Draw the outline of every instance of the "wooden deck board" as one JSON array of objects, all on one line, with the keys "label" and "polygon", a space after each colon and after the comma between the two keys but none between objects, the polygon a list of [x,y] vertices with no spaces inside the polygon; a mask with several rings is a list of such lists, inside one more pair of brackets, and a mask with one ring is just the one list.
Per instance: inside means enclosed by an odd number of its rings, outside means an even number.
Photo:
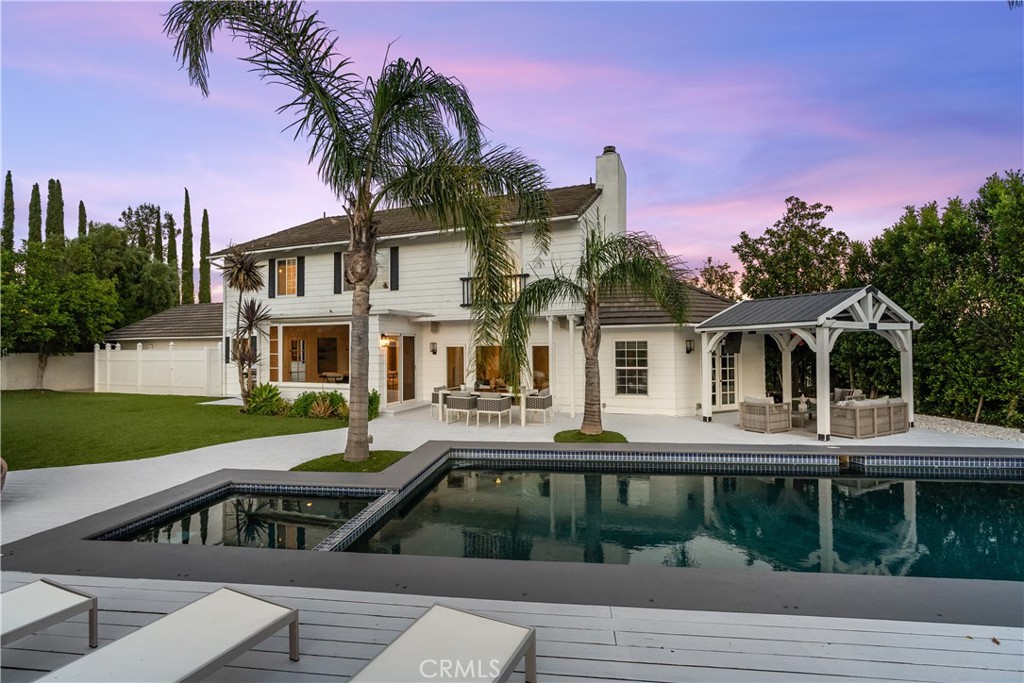
[{"label": "wooden deck board", "polygon": [[[288,660],[286,631],[275,634],[212,676],[213,681],[345,681],[413,622],[429,605],[440,602],[518,624],[535,627],[538,632],[538,672],[543,681],[624,680],[669,683],[688,681],[914,680],[933,681],[1020,681],[1024,676],[1024,628],[774,615],[698,612],[582,605],[558,605],[271,586],[242,586],[244,590],[300,609],[300,662]],[[93,577],[53,577],[99,596],[101,646],[209,593],[221,584]],[[2,649],[3,682],[29,683],[51,670],[76,659],[88,650],[84,618],[76,617]],[[3,573],[3,590],[37,579],[34,575]],[[512,680],[523,680],[521,670]]]}]

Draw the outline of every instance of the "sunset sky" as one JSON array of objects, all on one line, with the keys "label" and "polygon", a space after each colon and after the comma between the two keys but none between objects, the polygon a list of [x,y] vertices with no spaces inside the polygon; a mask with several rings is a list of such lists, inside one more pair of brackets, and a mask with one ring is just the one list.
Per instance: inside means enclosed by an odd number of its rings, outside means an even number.
[{"label": "sunset sky", "polygon": [[[905,206],[955,196],[972,197],[988,175],[1024,165],[1024,9],[995,0],[990,2],[428,3],[309,3],[339,35],[338,47],[361,76],[377,75],[390,42],[390,57],[417,58],[464,83],[492,140],[518,147],[545,167],[553,187],[589,182],[602,146],[615,144],[627,169],[629,225],[658,235],[668,248],[694,265],[709,255],[736,264],[730,249],[742,229],[756,235],[780,218],[789,195],[835,207],[827,225],[867,240],[897,221]],[[16,237],[26,237],[30,186],[56,177],[63,183],[67,233],[75,233],[79,199],[93,220],[115,222],[124,207],[150,201],[176,214],[180,228],[184,188],[190,189],[196,232],[203,207],[210,211],[214,250],[342,210],[306,163],[306,144],[281,131],[291,120],[274,113],[292,94],[262,82],[237,59],[245,47],[220,33],[211,62],[211,97],[205,100],[178,68],[162,26],[168,3],[4,3],[2,8],[2,164],[15,180]]]}]

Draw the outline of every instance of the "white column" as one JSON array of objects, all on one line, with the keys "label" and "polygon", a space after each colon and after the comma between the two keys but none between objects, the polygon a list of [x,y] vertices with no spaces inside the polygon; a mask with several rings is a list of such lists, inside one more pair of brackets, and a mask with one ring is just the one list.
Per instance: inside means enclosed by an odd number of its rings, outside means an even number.
[{"label": "white column", "polygon": [[175,344],[172,340],[168,346],[169,355],[168,360],[168,393],[174,395],[174,370],[173,353]]},{"label": "white column", "polygon": [[833,573],[835,561],[833,529],[832,479],[818,479],[819,530],[819,540],[821,568],[821,573]]},{"label": "white column", "polygon": [[712,395],[711,372],[711,356],[713,349],[711,348],[709,334],[705,332],[701,332],[701,339],[700,349],[701,357],[701,374],[700,378],[701,392],[701,409],[702,421],[707,422],[712,422],[712,407],[711,403]]},{"label": "white column", "polygon": [[111,361],[111,351],[112,347],[110,343],[105,344],[105,359],[106,363],[105,376],[105,391],[110,392]]},{"label": "white column", "polygon": [[816,343],[816,357],[817,433],[819,441],[830,441],[830,398],[831,392],[830,385],[829,368],[830,342],[829,337],[830,329],[822,327],[816,327],[815,335]]},{"label": "white column", "polygon": [[100,389],[99,376],[99,356],[100,346],[97,342],[94,346],[94,373],[93,375],[94,393],[99,393]]},{"label": "white column", "polygon": [[[219,367],[220,387],[220,396],[226,396],[226,365],[223,361],[224,355],[224,344],[222,340],[218,341],[217,348],[218,355],[216,361]],[[279,335],[279,360],[283,354],[281,350],[282,339]]]},{"label": "white column", "polygon": [[913,360],[912,343],[911,339],[912,333],[907,331],[903,339],[903,347],[900,351],[901,393],[901,397],[907,404],[907,420],[910,427],[914,427],[915,415],[913,377]]},{"label": "white column", "polygon": [[136,346],[136,393],[142,393],[141,389],[142,385],[142,355],[143,345],[140,341]]},{"label": "white column", "polygon": [[789,343],[788,333],[779,333],[778,339],[783,342],[780,346],[781,357],[782,387],[782,399],[783,403],[791,403],[792,399],[792,348]]},{"label": "white column", "polygon": [[568,320],[569,355],[570,375],[570,417],[575,417],[576,399],[576,379],[575,356],[575,316],[569,314]]}]

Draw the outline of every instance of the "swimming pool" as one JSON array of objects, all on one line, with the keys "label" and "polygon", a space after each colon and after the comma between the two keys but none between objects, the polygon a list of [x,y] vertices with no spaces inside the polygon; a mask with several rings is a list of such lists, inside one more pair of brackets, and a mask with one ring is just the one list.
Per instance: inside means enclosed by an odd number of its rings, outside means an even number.
[{"label": "swimming pool", "polygon": [[375,532],[348,547],[355,552],[473,558],[776,571],[1011,580],[1024,580],[1024,487],[1021,483],[900,479],[592,473],[470,468],[449,470],[415,502],[403,505]]}]

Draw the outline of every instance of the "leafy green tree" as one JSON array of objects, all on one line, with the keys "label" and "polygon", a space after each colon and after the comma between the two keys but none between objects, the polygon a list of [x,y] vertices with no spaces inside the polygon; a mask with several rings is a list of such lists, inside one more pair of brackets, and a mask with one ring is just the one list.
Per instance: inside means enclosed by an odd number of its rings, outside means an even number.
[{"label": "leafy green tree", "polygon": [[195,304],[193,261],[193,238],[189,190],[185,188],[184,210],[182,236],[181,267],[181,303],[188,305]]},{"label": "leafy green tree", "polygon": [[723,297],[735,300],[737,296],[737,281],[739,277],[738,271],[733,270],[728,263],[720,262],[715,262],[708,256],[694,274],[687,279],[695,286],[704,290]]},{"label": "leafy green tree", "polygon": [[80,200],[78,211],[78,236],[83,238],[87,233],[87,227],[88,223],[84,201]]},{"label": "leafy green tree", "polygon": [[117,292],[119,313],[116,324],[127,325],[171,307],[177,303],[178,281],[176,270],[171,265],[153,261],[150,250],[130,244],[128,232],[113,224],[94,224],[88,235],[75,241],[87,246],[91,261],[90,269],[99,278],[112,281]]},{"label": "leafy green tree", "polygon": [[88,264],[81,249],[48,249],[38,242],[31,242],[18,255],[21,265],[11,276],[4,279],[2,289],[3,306],[0,310],[3,331],[2,352],[31,352],[37,355],[37,389],[42,389],[44,375],[49,358],[59,355],[70,355],[102,340],[104,334],[114,327],[117,314],[117,296],[112,281],[98,278],[84,267]]},{"label": "leafy green tree", "polygon": [[502,342],[502,359],[505,376],[518,385],[518,379],[529,367],[528,345],[531,323],[542,312],[558,302],[569,302],[584,308],[582,341],[585,364],[584,412],[580,431],[586,434],[600,434],[603,430],[601,411],[599,351],[601,341],[600,308],[602,298],[617,292],[639,293],[654,299],[679,323],[684,322],[688,309],[687,285],[679,275],[681,262],[666,253],[657,239],[644,233],[606,233],[597,225],[587,225],[581,260],[567,273],[556,267],[553,276],[529,282],[509,309]]},{"label": "leafy green tree", "polygon": [[46,243],[51,246],[63,246],[65,240],[64,217],[64,204],[60,180],[49,179],[46,213],[45,234]]},{"label": "leafy green tree", "polygon": [[[341,200],[350,222],[344,278],[353,289],[350,423],[345,457],[351,461],[368,458],[368,396],[370,287],[377,275],[375,211],[379,208],[407,206],[420,215],[433,217],[442,228],[462,228],[475,262],[474,314],[478,340],[495,336],[512,283],[505,277],[514,259],[498,225],[500,219],[517,219],[536,226],[539,243],[546,248],[549,239],[544,171],[516,150],[486,145],[473,104],[462,85],[415,60],[398,59],[384,65],[378,78],[363,79],[346,71],[350,62],[336,53],[334,34],[312,13],[307,16],[299,3],[180,2],[170,9],[164,30],[175,42],[175,54],[204,95],[208,93],[208,58],[216,31],[224,27],[235,37],[244,38],[253,53],[244,58],[262,78],[289,86],[296,96],[278,111],[295,113],[294,134],[310,143],[310,162],[316,162],[320,178]],[[494,198],[504,195],[511,203],[503,204]]]},{"label": "leafy green tree", "polygon": [[199,267],[200,271],[199,286],[199,303],[211,303],[211,265],[209,260],[211,247],[210,242],[209,219],[207,210],[204,208],[201,227],[200,254],[200,262]]},{"label": "leafy green tree", "polygon": [[28,222],[28,242],[42,242],[42,214],[39,184],[36,182],[33,186],[30,199]]},{"label": "leafy green tree", "polygon": [[150,203],[143,203],[134,209],[130,206],[121,214],[120,221],[128,236],[129,243],[149,251],[151,256],[155,255],[155,248],[154,243],[157,226],[160,220],[160,209],[157,205]]},{"label": "leafy green tree", "polygon": [[6,175],[4,196],[2,232],[0,232],[0,249],[11,251],[15,250],[14,237],[14,226],[15,214],[13,192],[13,185],[11,172],[9,170]]},{"label": "leafy green tree", "polygon": [[810,205],[794,196],[786,199],[787,213],[761,236],[753,239],[746,231],[740,232],[740,242],[731,248],[739,259],[745,272],[739,283],[742,293],[753,298],[763,298],[834,290],[842,285],[850,252],[850,240],[844,232],[821,225],[832,207],[818,203]]},{"label": "leafy green tree", "polygon": [[156,211],[155,222],[153,237],[153,259],[158,262],[163,262],[164,258],[163,239],[163,228],[161,218],[160,207],[158,206]]}]

